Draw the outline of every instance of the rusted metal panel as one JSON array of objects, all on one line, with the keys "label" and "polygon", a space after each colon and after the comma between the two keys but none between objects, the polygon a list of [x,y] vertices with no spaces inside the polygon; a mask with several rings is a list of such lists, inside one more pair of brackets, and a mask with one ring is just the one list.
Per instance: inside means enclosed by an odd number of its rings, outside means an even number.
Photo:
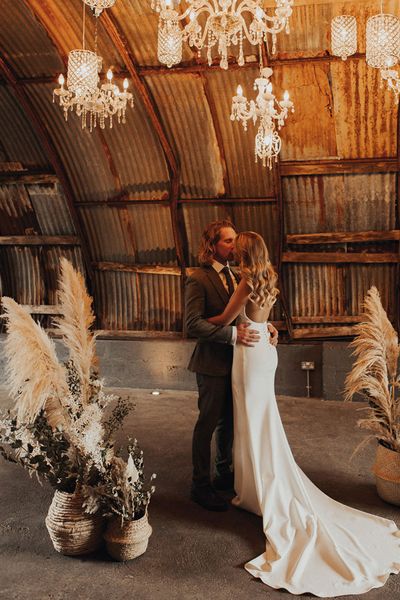
[{"label": "rusted metal panel", "polygon": [[68,122],[65,122],[62,110],[57,105],[52,103],[52,92],[54,86],[43,84],[34,84],[27,88],[30,100],[41,119],[49,134],[68,174],[75,197],[78,201],[105,200],[116,195],[115,184],[97,131],[81,130],[81,119],[72,113],[68,118]]},{"label": "rusted metal panel", "polygon": [[272,78],[273,90],[278,99],[282,99],[284,91],[288,90],[295,109],[294,113],[290,113],[280,133],[282,141],[282,147],[280,155],[280,160],[305,160],[335,158],[337,154],[335,127],[335,119],[333,113],[333,104],[330,77],[330,64],[323,62],[311,63],[303,62],[298,64],[275,65]]},{"label": "rusted metal panel", "polygon": [[26,234],[28,229],[30,234],[41,233],[39,225],[31,201],[24,185],[11,185],[13,186],[0,185],[0,235],[22,235]]},{"label": "rusted metal panel", "polygon": [[397,310],[395,294],[395,289],[398,282],[396,279],[396,267],[393,265],[348,265],[347,286],[348,286],[347,297],[348,309],[351,314],[362,314],[362,304],[365,299],[366,294],[372,285],[376,286],[380,294],[383,307],[392,318],[395,315]]},{"label": "rusted metal panel", "polygon": [[229,219],[234,223],[238,231],[252,230],[262,235],[269,249],[272,263],[276,263],[279,243],[278,208],[276,203],[272,202],[265,203],[245,201],[240,203],[220,204],[186,203],[182,205],[183,218],[185,225],[185,230],[188,243],[188,266],[197,266],[197,254],[202,232],[209,223],[216,220]]},{"label": "rusted metal panel", "polygon": [[1,138],[0,142],[4,155],[3,160],[14,161],[19,161],[25,167],[46,167],[48,164],[48,160],[36,137],[31,125],[21,109],[19,103],[7,87],[0,85],[0,124]]},{"label": "rusted metal panel", "polygon": [[141,297],[142,319],[143,329],[148,330],[173,331],[182,331],[182,308],[181,285],[180,277],[164,275],[150,275],[144,274],[139,276],[139,280]]},{"label": "rusted metal panel", "polygon": [[143,203],[129,206],[122,217],[129,228],[133,237],[135,249],[135,262],[139,264],[156,265],[177,265],[177,257],[171,221],[171,214],[169,206],[156,205]]},{"label": "rusted metal panel", "polygon": [[244,95],[249,99],[255,98],[255,93],[253,88],[254,80],[258,75],[257,65],[252,68],[224,71],[220,69],[206,72],[207,81],[216,111],[216,117],[221,134],[225,157],[231,197],[250,197],[254,198],[268,196],[275,193],[273,174],[268,168],[262,166],[262,162],[255,163],[255,155],[254,146],[257,129],[252,122],[248,123],[248,130],[244,131],[241,123],[230,121],[232,98],[236,93],[238,83],[242,86]]},{"label": "rusted metal panel", "polygon": [[6,60],[12,67],[18,77],[37,77],[54,74],[63,70],[63,64],[46,32],[22,0],[2,0],[1,7],[2,26],[0,28],[0,47]]},{"label": "rusted metal panel", "polygon": [[[57,1],[53,0],[29,0],[29,4],[39,20],[45,27],[51,39],[54,40],[61,55],[66,58],[70,50],[83,47],[82,42],[82,20],[84,3],[80,0]],[[97,22],[98,31],[97,52],[103,59],[103,66],[102,73],[105,74],[109,66],[122,67],[121,60],[118,53],[110,41],[104,29],[100,18]],[[96,19],[92,16],[89,8],[85,5],[86,14],[85,25],[86,33],[85,48],[95,51],[95,35]]]},{"label": "rusted metal panel", "polygon": [[[135,61],[138,65],[159,65],[157,57],[157,48],[158,14],[152,9],[150,0],[125,0],[122,2],[117,2],[112,9],[112,15],[116,18],[119,28],[123,33],[125,38],[131,41],[131,45],[133,49]],[[193,53],[190,49],[187,43],[184,43],[182,57],[184,62],[193,58]]]},{"label": "rusted metal panel", "polygon": [[[335,317],[335,324],[340,323],[340,317],[357,316],[363,314],[362,305],[368,290],[373,284],[377,287],[381,294],[383,306],[391,317],[395,312],[395,293],[396,267],[392,265],[350,265],[346,266],[322,265],[292,265],[286,269],[286,278],[291,313],[293,317],[302,317],[306,323],[308,317],[326,316],[325,322],[315,326],[316,330],[320,329],[322,338],[324,327],[329,325],[330,317]],[[296,328],[302,328],[305,324],[299,324]],[[347,322],[344,318],[343,323]]]},{"label": "rusted metal panel", "polygon": [[115,124],[112,129],[106,128],[102,133],[107,143],[121,183],[123,190],[129,193],[130,198],[139,199],[159,199],[168,195],[169,187],[169,175],[162,148],[158,138],[150,122],[142,101],[135,92],[135,89],[130,89],[134,96],[135,108],[128,107],[125,124]]},{"label": "rusted metal panel", "polygon": [[42,249],[42,257],[41,259],[45,276],[46,288],[46,292],[45,303],[52,305],[57,304],[57,297],[58,281],[60,277],[60,261],[63,256],[70,261],[74,268],[79,271],[85,276],[85,271],[83,262],[81,249],[78,247],[47,247]]},{"label": "rusted metal panel", "polygon": [[220,153],[209,107],[205,94],[201,77],[195,74],[183,75],[171,75],[167,77],[145,77],[158,106],[170,143],[177,150],[181,164],[181,197],[215,197],[224,193],[223,173]]},{"label": "rusted metal panel", "polygon": [[58,184],[52,185],[33,185],[25,186],[33,207],[36,214],[36,218],[40,228],[40,232],[44,235],[72,235],[76,234],[76,230],[70,214],[66,200],[59,185]]},{"label": "rusted metal panel", "polygon": [[[278,58],[290,58],[320,56],[324,55],[329,51],[330,43],[329,37],[330,21],[332,17],[334,8],[334,2],[319,3],[295,1],[292,15],[289,22],[290,28],[290,34],[280,33],[277,37],[277,52],[274,56],[271,52],[271,42],[269,45],[271,59]],[[335,14],[341,14],[340,11]]]},{"label": "rusted metal panel", "polygon": [[103,329],[122,330],[133,330],[182,331],[182,306],[180,278],[175,276],[161,275],[147,275],[123,272],[95,272],[96,288],[96,307],[99,320],[99,327]]},{"label": "rusted metal panel", "polygon": [[331,63],[333,106],[337,139],[337,153],[340,158],[387,157],[396,156],[397,138],[397,109],[393,93],[386,90],[386,86],[381,87],[381,79],[379,70],[367,66],[364,59],[337,62]]},{"label": "rusted metal panel", "polygon": [[139,204],[125,207],[100,206],[80,208],[88,238],[93,261],[104,261],[119,262],[127,264],[155,264],[172,265],[176,264],[176,255],[169,208],[168,205]]},{"label": "rusted metal panel", "polygon": [[3,277],[3,293],[13,298],[18,302],[22,304],[45,304],[45,287],[43,269],[41,263],[41,247],[3,247],[1,250],[1,263],[5,266]]},{"label": "rusted metal panel", "polygon": [[135,249],[134,240],[129,229],[124,222],[119,208],[106,206],[98,206],[94,207],[82,208],[79,209],[84,225],[92,260],[97,261],[110,261],[123,262],[135,264]]},{"label": "rusted metal panel", "polygon": [[312,233],[338,231],[390,230],[395,228],[396,176],[392,173],[385,174],[312,176],[286,177],[282,178],[286,233]]},{"label": "rusted metal panel", "polygon": [[295,317],[300,317],[325,315],[328,317],[331,315],[340,315],[345,314],[345,267],[339,267],[335,265],[303,265],[291,265],[285,268],[285,276],[287,293],[290,309],[290,314]]}]

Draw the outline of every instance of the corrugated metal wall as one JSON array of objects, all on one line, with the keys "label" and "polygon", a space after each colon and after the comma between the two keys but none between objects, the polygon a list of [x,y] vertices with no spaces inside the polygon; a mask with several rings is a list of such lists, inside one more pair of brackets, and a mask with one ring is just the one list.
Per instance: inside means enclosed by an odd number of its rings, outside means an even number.
[{"label": "corrugated metal wall", "polygon": [[[290,35],[278,35],[278,54],[272,57],[267,46],[264,53],[274,71],[272,81],[278,99],[287,88],[296,107],[281,132],[282,148],[279,167],[271,171],[254,162],[254,126],[250,123],[247,132],[230,118],[231,100],[239,82],[249,100],[255,96],[253,84],[259,70],[256,48],[245,45],[246,66],[227,70],[204,67],[204,59],[184,45],[183,68],[168,70],[158,64],[156,52],[158,18],[147,0],[123,0],[98,21],[98,50],[104,60],[102,78],[107,67],[112,66],[119,81],[128,74],[136,108],[127,110],[127,124],[92,133],[82,130],[79,118],[71,114],[67,123],[51,95],[59,72],[65,72],[68,51],[81,45],[82,0],[3,0],[0,27],[0,52],[5,66],[0,69],[0,237],[0,291],[28,305],[55,304],[59,258],[66,255],[85,275],[94,297],[98,328],[115,332],[183,332],[183,282],[186,268],[197,267],[197,250],[202,230],[211,219],[232,218],[239,230],[255,230],[265,237],[274,264],[279,268],[282,293],[271,317],[295,337],[345,336],[362,309],[362,300],[370,284],[377,285],[391,318],[398,319],[399,232],[397,107],[392,96],[381,87],[377,71],[367,67],[362,54],[345,62],[329,57],[329,19],[345,10],[359,16],[359,53],[365,52],[364,23],[379,8],[372,2],[301,2],[294,7]],[[393,240],[349,241],[293,244],[286,236],[335,232],[393,232]],[[87,47],[94,48],[95,25],[87,12]],[[388,0],[385,11],[399,13],[396,1]],[[327,262],[326,254],[343,253],[336,263]],[[373,264],[373,255],[385,253],[386,262]],[[44,236],[40,245],[31,236]],[[339,166],[344,160],[351,160],[345,169]],[[350,262],[349,255],[356,254],[358,262]],[[316,263],[312,254],[321,256]]]}]

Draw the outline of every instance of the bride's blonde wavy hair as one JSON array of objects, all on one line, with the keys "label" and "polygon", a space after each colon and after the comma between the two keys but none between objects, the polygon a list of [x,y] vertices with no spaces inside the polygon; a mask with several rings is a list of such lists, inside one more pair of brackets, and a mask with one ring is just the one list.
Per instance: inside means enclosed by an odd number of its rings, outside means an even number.
[{"label": "bride's blonde wavy hair", "polygon": [[251,231],[239,233],[235,240],[235,252],[242,276],[250,287],[251,291],[250,299],[262,309],[267,303],[271,307],[276,301],[276,296],[280,293],[276,286],[277,280],[277,275],[270,262],[268,250],[262,237],[258,234]]}]

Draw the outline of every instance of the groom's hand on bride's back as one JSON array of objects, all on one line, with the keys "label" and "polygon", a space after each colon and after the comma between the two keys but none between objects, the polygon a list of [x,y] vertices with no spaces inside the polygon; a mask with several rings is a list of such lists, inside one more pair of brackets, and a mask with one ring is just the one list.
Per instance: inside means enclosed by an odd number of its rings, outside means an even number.
[{"label": "groom's hand on bride's back", "polygon": [[247,346],[253,347],[260,339],[260,335],[258,331],[253,329],[249,328],[250,323],[242,323],[237,326],[237,337],[236,342]]}]

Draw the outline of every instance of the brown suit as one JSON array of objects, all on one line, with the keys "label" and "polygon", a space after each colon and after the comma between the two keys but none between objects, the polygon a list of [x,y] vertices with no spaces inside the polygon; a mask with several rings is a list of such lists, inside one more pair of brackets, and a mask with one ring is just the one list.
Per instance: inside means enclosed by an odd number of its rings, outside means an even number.
[{"label": "brown suit", "polygon": [[188,367],[191,371],[195,371],[199,390],[199,417],[193,433],[193,487],[200,487],[210,484],[210,447],[212,435],[216,431],[217,452],[216,457],[216,473],[221,476],[230,471],[232,459],[232,448],[233,430],[232,407],[231,373],[233,353],[233,347],[230,342],[232,337],[232,326],[217,326],[207,322],[207,318],[222,313],[229,300],[229,296],[216,270],[211,266],[205,266],[198,270],[186,281],[186,327],[188,335],[198,339]]}]

